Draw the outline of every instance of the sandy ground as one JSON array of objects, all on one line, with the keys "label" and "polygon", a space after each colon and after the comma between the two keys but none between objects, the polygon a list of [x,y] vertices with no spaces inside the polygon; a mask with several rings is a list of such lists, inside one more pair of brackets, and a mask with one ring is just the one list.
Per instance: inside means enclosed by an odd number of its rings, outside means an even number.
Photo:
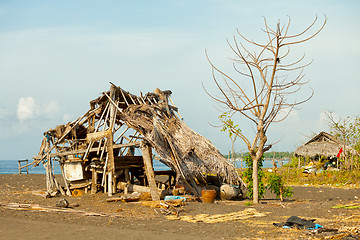
[{"label": "sandy ground", "polygon": [[[35,210],[17,210],[6,207],[9,203],[38,204],[42,207],[55,207],[57,201],[64,197],[47,198],[32,194],[34,191],[45,190],[45,175],[24,175],[13,174],[9,175],[0,175],[0,239],[126,239],[248,239],[360,239],[360,213],[360,209],[332,208],[333,206],[355,204],[360,205],[360,188],[302,187],[294,186],[294,197],[281,202],[268,193],[260,204],[247,206],[247,201],[218,201],[213,204],[193,202],[188,203],[181,209],[180,216],[194,216],[198,214],[226,214],[242,211],[248,208],[253,208],[267,216],[255,217],[241,220],[215,223],[191,222],[176,220],[169,220],[157,209],[145,206],[138,202],[129,203],[121,202],[106,202],[107,195],[102,193],[84,195],[77,197],[65,197],[74,206],[73,209],[78,213],[58,212],[51,212]],[[308,219],[316,219],[315,222],[327,228],[339,230],[333,233],[313,233],[307,230],[285,229],[274,227],[273,222],[284,222],[292,215]],[[84,213],[102,213],[107,216],[84,216]]]}]

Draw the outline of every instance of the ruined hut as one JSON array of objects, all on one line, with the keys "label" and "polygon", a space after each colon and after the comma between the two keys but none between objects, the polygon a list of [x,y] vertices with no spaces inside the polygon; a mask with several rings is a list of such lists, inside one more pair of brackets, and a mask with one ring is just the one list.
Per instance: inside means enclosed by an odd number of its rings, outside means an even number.
[{"label": "ruined hut", "polygon": [[[63,180],[66,186],[65,190],[68,194],[75,189],[91,190],[92,194],[100,190],[106,192],[110,195],[116,192],[119,183],[132,184],[149,187],[152,199],[159,199],[158,186],[154,176],[160,174],[169,176],[168,188],[179,182],[196,195],[200,195],[200,186],[206,184],[208,175],[216,175],[221,182],[244,186],[233,165],[228,162],[213,145],[210,141],[198,134],[188,127],[182,119],[177,108],[171,98],[171,90],[162,91],[156,88],[152,93],[136,95],[130,93],[112,84],[110,90],[90,102],[90,108],[84,115],[73,121],[63,125],[59,125],[45,132],[39,154],[33,158],[35,166],[41,163],[45,166],[48,192],[60,191],[65,194],[64,190],[59,185],[53,173],[53,162],[58,161],[61,167]],[[153,161],[154,157],[170,168],[170,171],[153,171]]]},{"label": "ruined hut", "polygon": [[[339,152],[341,148],[344,148],[344,143],[340,142],[337,138],[325,132],[321,132],[307,142],[299,147],[298,147],[294,153],[295,156],[298,157],[310,158],[314,159],[324,157],[329,158],[336,157]],[[353,150],[348,146],[346,146],[346,149],[351,150]]]}]

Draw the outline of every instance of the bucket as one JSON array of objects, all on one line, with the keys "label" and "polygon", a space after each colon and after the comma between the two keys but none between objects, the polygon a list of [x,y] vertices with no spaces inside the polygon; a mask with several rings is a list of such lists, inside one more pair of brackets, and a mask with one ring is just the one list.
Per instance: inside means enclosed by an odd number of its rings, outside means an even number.
[{"label": "bucket", "polygon": [[204,203],[214,203],[214,200],[216,196],[216,191],[214,190],[204,190],[200,193],[202,194],[202,199]]}]

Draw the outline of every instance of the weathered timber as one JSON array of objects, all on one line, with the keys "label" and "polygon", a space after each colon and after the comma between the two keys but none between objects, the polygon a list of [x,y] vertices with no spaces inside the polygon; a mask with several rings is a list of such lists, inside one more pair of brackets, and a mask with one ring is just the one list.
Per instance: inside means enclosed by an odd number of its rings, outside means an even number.
[{"label": "weathered timber", "polygon": [[62,174],[63,180],[67,190],[66,195],[71,196],[71,192],[69,188],[69,185],[66,179],[64,171],[64,167],[62,163],[61,162],[60,166]]},{"label": "weathered timber", "polygon": [[[25,160],[18,160],[19,170],[19,174],[21,174],[23,172],[22,169],[25,168],[27,174],[29,173],[28,168],[29,163],[28,165],[28,159]],[[22,161],[23,162],[25,162],[25,166],[21,166]]]},{"label": "weathered timber", "polygon": [[[61,157],[70,155],[81,154],[86,152],[86,150],[85,149],[81,149],[79,150],[69,151],[57,153],[51,153],[50,156],[51,158],[56,157]],[[113,145],[113,149],[124,148],[122,147],[139,146],[140,144],[140,142],[134,142],[130,143],[120,144],[115,144]],[[88,151],[91,152],[97,152],[98,148],[92,148]],[[101,149],[104,149],[104,147],[101,147]]]},{"label": "weathered timber", "polygon": [[157,187],[156,185],[154,172],[152,164],[152,157],[151,159],[152,154],[149,152],[151,152],[151,148],[150,145],[149,145],[144,142],[143,141],[141,145],[141,149],[143,156],[144,165],[145,167],[145,171],[150,188],[150,193],[153,201],[157,201],[160,200],[160,196],[159,196]]}]

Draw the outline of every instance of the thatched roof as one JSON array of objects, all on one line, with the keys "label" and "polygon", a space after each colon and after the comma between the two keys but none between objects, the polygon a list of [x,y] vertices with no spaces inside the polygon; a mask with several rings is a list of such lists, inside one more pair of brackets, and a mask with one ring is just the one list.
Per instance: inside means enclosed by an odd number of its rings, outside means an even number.
[{"label": "thatched roof", "polygon": [[[317,156],[333,157],[337,155],[338,154],[340,149],[345,145],[341,142],[335,137],[325,132],[322,132],[317,135],[304,144],[297,148],[295,152],[294,151],[295,156],[300,157],[300,156],[305,157],[315,158]],[[352,148],[347,146],[346,148],[352,150]]]}]

